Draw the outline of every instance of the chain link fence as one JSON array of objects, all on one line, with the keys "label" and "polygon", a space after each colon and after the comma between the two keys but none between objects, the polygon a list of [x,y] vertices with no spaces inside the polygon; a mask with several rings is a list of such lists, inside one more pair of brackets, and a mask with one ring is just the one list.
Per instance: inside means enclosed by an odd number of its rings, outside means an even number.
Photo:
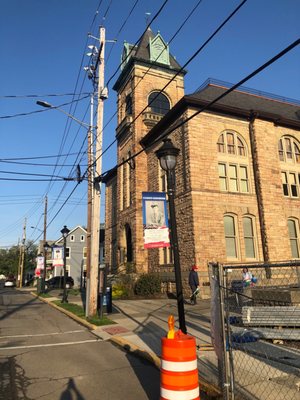
[{"label": "chain link fence", "polygon": [[211,324],[213,344],[219,361],[220,385],[223,390],[225,399],[300,400],[300,262],[235,265],[210,264],[212,297]]}]

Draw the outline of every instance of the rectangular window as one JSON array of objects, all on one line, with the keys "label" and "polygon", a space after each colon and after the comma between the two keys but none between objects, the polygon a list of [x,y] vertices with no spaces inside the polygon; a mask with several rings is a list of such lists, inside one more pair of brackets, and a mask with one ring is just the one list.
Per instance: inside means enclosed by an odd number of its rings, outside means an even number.
[{"label": "rectangular window", "polygon": [[237,251],[236,238],[235,225],[234,218],[231,216],[225,216],[224,219],[225,243],[226,241],[226,254],[228,258],[237,258]]},{"label": "rectangular window", "polygon": [[224,164],[219,163],[218,166],[219,172],[219,176],[220,190],[223,191],[227,191],[227,184],[226,169],[226,165]]},{"label": "rectangular window", "polygon": [[229,190],[232,192],[236,192],[238,191],[238,187],[237,170],[237,166],[235,165],[229,165]]},{"label": "rectangular window", "polygon": [[290,241],[291,248],[292,258],[299,258],[299,250],[298,235],[296,226],[296,222],[293,220],[288,220],[288,226]]},{"label": "rectangular window", "polygon": [[235,154],[235,148],[234,135],[231,133],[227,133],[227,150],[228,154]]},{"label": "rectangular window", "polygon": [[282,172],[281,175],[282,179],[283,191],[284,196],[289,196],[288,183],[287,178],[287,174],[286,172]]},{"label": "rectangular window", "polygon": [[285,138],[285,142],[286,152],[287,159],[291,159],[290,160],[293,158],[292,153],[292,147],[291,140],[289,138]]},{"label": "rectangular window", "polygon": [[80,236],[80,241],[83,242],[85,241],[85,236],[83,235]]},{"label": "rectangular window", "polygon": [[290,173],[289,176],[290,185],[291,189],[291,196],[294,197],[298,197],[298,190],[296,178],[296,174],[294,173]]},{"label": "rectangular window", "polygon": [[83,250],[83,258],[86,259],[87,257],[87,247],[84,247]]},{"label": "rectangular window", "polygon": [[68,247],[66,247],[66,258],[70,258],[71,249]]},{"label": "rectangular window", "polygon": [[240,184],[241,192],[243,193],[247,193],[249,192],[248,179],[247,167],[245,166],[240,166]]},{"label": "rectangular window", "polygon": [[245,254],[246,258],[250,258],[253,259],[256,257],[255,252],[255,241],[253,227],[253,222],[251,218],[247,217],[246,216],[243,220],[244,239],[245,245]]},{"label": "rectangular window", "polygon": [[76,236],[72,235],[70,237],[70,242],[75,242],[75,237]]}]

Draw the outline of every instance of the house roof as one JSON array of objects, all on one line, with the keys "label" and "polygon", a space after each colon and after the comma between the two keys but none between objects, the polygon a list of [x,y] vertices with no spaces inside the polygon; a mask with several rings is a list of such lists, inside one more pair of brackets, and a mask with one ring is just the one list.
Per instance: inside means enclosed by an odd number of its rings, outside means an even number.
[{"label": "house roof", "polygon": [[[137,45],[125,44],[123,48],[127,47],[129,51],[128,59],[124,67],[113,88],[113,89],[117,91],[132,67],[135,63],[144,64],[152,68],[157,67],[170,70],[180,71],[181,67],[173,55],[169,52],[169,65],[161,63],[157,61],[151,60],[150,49],[150,41],[154,39],[159,33],[156,36],[153,32],[149,26]],[[183,70],[180,74],[184,74],[187,72]]]},{"label": "house roof", "polygon": [[[68,235],[69,236],[73,233],[78,229],[82,230],[85,234],[87,233],[86,229],[79,225],[75,227],[76,228],[71,229]],[[63,236],[62,236],[57,240],[55,241],[55,245],[56,244],[62,241],[63,240]]]},{"label": "house roof", "polygon": [[225,86],[217,81],[213,81],[209,80],[204,83],[199,90],[192,94],[184,96],[148,133],[140,142],[143,147],[151,146],[182,114],[188,108],[194,108],[198,110],[205,109],[205,111],[228,115],[248,119],[254,115],[258,118],[271,121],[281,126],[289,127],[295,129],[300,129],[300,102],[296,100],[286,99],[271,94],[244,88],[240,88],[231,92],[213,104],[210,103],[225,93],[229,89],[230,85]]}]

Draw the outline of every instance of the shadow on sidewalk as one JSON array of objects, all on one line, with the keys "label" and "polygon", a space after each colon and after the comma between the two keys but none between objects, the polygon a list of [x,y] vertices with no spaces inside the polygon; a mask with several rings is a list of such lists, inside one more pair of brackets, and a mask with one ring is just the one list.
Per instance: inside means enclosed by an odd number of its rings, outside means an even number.
[{"label": "shadow on sidewalk", "polygon": [[[66,388],[62,393],[59,400],[85,400],[85,399],[82,395],[77,388],[73,379],[74,378],[69,378],[69,380]],[[74,393],[74,397],[73,395]]]}]

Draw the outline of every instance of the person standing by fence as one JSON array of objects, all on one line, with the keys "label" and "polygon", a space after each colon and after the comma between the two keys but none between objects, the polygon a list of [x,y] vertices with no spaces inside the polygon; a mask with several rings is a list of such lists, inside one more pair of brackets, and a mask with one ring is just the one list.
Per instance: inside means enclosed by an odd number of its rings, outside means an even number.
[{"label": "person standing by fence", "polygon": [[189,285],[191,289],[192,293],[191,298],[190,296],[191,304],[195,305],[197,302],[196,298],[198,293],[199,293],[199,282],[198,273],[196,272],[198,269],[199,268],[195,265],[193,265],[189,273]]}]

